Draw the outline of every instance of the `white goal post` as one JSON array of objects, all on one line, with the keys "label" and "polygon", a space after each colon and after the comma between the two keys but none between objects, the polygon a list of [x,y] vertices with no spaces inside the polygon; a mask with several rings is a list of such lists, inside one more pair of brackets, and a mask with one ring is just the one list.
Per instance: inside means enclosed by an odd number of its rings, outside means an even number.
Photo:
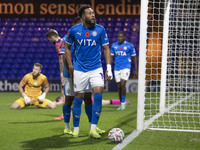
[{"label": "white goal post", "polygon": [[147,129],[156,130],[182,131],[191,132],[200,132],[200,1],[196,0],[141,0],[140,36],[139,59],[138,103],[137,114],[137,130],[143,130]]}]

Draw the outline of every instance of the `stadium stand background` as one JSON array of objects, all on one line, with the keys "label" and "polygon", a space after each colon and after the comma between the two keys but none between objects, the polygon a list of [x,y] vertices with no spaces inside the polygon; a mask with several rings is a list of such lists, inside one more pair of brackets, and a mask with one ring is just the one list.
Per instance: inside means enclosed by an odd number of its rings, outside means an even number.
[{"label": "stadium stand background", "polygon": [[[37,62],[41,63],[44,67],[42,71],[49,79],[55,79],[60,78],[59,71],[59,67],[58,60],[55,48],[45,37],[46,32],[51,28],[56,29],[59,33],[62,38],[66,34],[68,30],[72,25],[72,18],[0,18],[0,79],[18,79],[23,77],[27,73],[32,71],[33,63]],[[97,23],[103,25],[107,32],[110,44],[110,46],[117,41],[117,33],[122,30],[126,32],[126,40],[130,42],[135,45],[137,55],[138,57],[139,37],[139,17],[133,18],[97,18]],[[103,69],[106,65],[104,57],[102,55],[102,59]],[[132,62],[131,78],[134,72],[134,66]]]}]

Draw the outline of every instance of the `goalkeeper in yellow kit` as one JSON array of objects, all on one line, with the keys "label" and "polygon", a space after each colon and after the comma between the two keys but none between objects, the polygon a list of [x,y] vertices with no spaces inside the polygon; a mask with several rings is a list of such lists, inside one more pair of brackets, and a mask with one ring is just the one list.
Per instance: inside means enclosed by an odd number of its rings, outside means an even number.
[{"label": "goalkeeper in yellow kit", "polygon": [[[42,108],[56,108],[56,104],[51,101],[47,99],[45,99],[47,92],[48,94],[49,88],[49,84],[46,76],[41,73],[41,70],[43,66],[39,63],[35,63],[33,67],[33,71],[30,73],[26,74],[20,82],[19,87],[19,91],[22,95],[24,97],[20,98],[13,103],[11,107],[13,109],[17,109],[22,108],[26,106],[33,105]],[[42,88],[44,85],[44,91],[42,94]]]}]

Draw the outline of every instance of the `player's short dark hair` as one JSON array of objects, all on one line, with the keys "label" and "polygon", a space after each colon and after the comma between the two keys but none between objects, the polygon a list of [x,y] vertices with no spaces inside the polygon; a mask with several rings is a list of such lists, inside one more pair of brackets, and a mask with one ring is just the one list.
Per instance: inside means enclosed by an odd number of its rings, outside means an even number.
[{"label": "player's short dark hair", "polygon": [[57,31],[53,29],[51,29],[46,33],[46,37],[47,39],[51,37],[52,36],[58,37],[59,36]]},{"label": "player's short dark hair", "polygon": [[82,19],[83,12],[84,14],[85,9],[90,8],[92,7],[88,4],[84,4],[82,5],[81,6],[79,9],[78,14]]},{"label": "player's short dark hair", "polygon": [[118,35],[121,34],[123,34],[125,37],[126,35],[124,31],[120,31],[119,30]]},{"label": "player's short dark hair", "polygon": [[55,100],[57,102],[59,102],[61,98],[61,96],[57,96]]},{"label": "player's short dark hair", "polygon": [[80,16],[78,16],[74,19],[73,23],[74,25],[78,24],[82,22],[82,20]]},{"label": "player's short dark hair", "polygon": [[34,66],[40,67],[41,71],[43,67],[43,65],[39,63],[35,63]]}]

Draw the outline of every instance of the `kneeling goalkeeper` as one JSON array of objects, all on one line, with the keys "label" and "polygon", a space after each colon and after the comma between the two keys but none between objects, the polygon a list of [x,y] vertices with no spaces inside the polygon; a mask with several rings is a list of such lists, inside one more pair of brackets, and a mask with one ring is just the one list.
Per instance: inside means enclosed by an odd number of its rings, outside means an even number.
[{"label": "kneeling goalkeeper", "polygon": [[[33,67],[33,71],[30,73],[26,74],[20,82],[19,87],[19,91],[22,95],[23,97],[17,100],[12,104],[11,109],[18,109],[23,108],[26,106],[33,105],[42,108],[56,108],[56,104],[49,100],[45,98],[49,90],[49,84],[46,76],[41,73],[42,68],[43,66],[39,63],[35,63]],[[42,88],[44,85],[44,91],[42,94]]]}]

